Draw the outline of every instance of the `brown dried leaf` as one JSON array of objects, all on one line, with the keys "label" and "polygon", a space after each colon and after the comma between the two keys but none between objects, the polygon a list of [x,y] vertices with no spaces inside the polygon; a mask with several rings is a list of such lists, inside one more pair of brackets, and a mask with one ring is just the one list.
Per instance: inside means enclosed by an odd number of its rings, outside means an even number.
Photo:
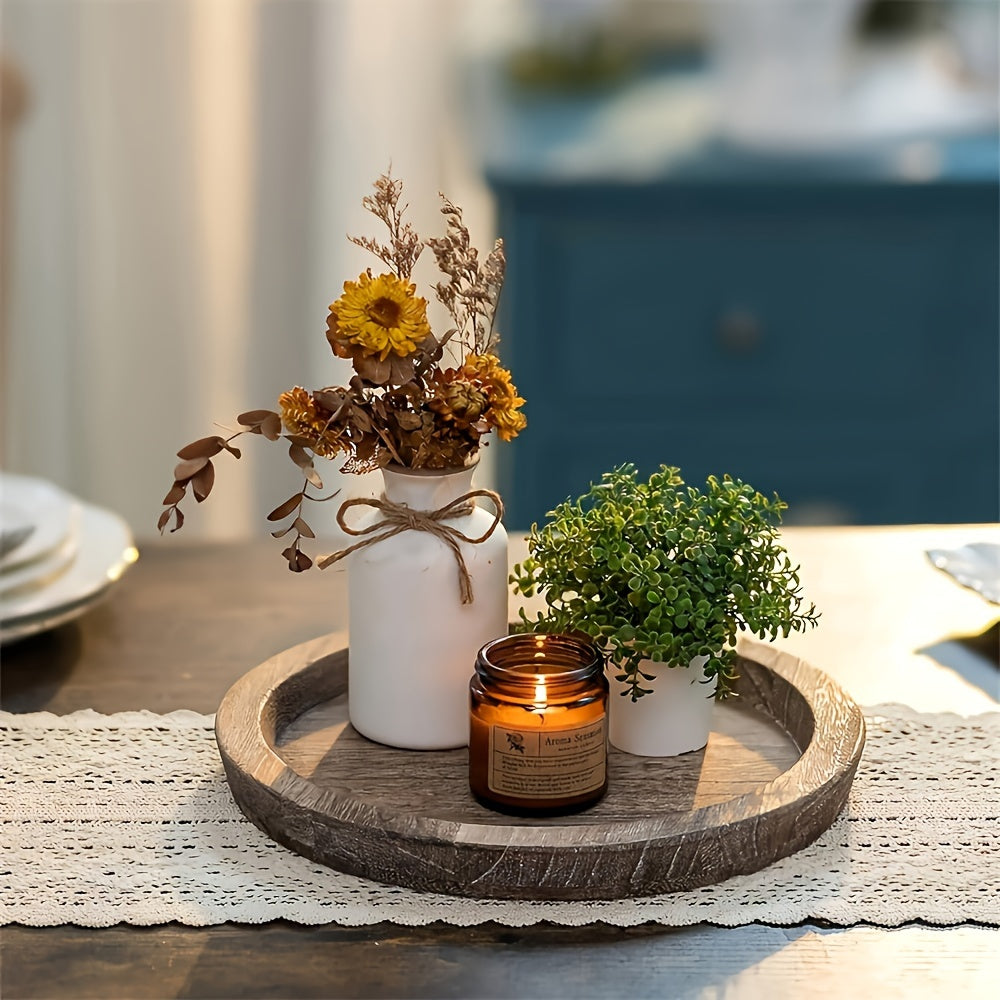
[{"label": "brown dried leaf", "polygon": [[373,422],[369,416],[364,410],[357,408],[354,413],[352,419],[353,424],[357,431],[365,434],[373,430]]},{"label": "brown dried leaf", "polygon": [[421,416],[418,414],[405,411],[401,411],[396,414],[396,419],[399,426],[402,430],[407,431],[414,430],[420,427],[422,423]]},{"label": "brown dried leaf", "polygon": [[376,356],[356,356],[354,360],[354,368],[361,377],[376,385],[384,385],[390,378],[392,369],[389,359],[381,361]]},{"label": "brown dried leaf", "polygon": [[412,380],[415,374],[413,357],[401,358],[391,354],[388,359],[390,366],[390,374],[388,380],[396,385],[403,385]]},{"label": "brown dried leaf", "polygon": [[296,573],[305,571],[311,567],[312,561],[310,557],[298,550],[294,544],[285,549],[281,554],[287,560],[289,570]]},{"label": "brown dried leaf", "polygon": [[166,509],[161,512],[157,522],[157,527],[158,531],[162,532],[169,520],[171,515],[171,509]]},{"label": "brown dried leaf", "polygon": [[[382,460],[379,456],[379,447],[383,447],[393,461],[401,465],[405,464],[394,443],[388,435],[383,435],[379,442],[374,442],[375,450],[373,453],[375,457],[379,459],[379,466],[388,464],[389,458]],[[362,450],[359,448],[359,456]]]},{"label": "brown dried leaf", "polygon": [[294,523],[281,529],[271,532],[272,537],[277,538],[281,538],[286,534],[294,528]]},{"label": "brown dried leaf", "polygon": [[184,497],[186,493],[184,485],[176,481],[161,502],[165,505],[172,505],[181,501]]},{"label": "brown dried leaf", "polygon": [[293,522],[292,526],[298,531],[300,535],[309,538],[315,538],[315,534],[309,525],[300,517]]},{"label": "brown dried leaf", "polygon": [[289,448],[289,455],[292,460],[300,469],[308,481],[319,489],[323,488],[322,481],[314,466],[312,455],[299,443],[303,439],[299,438],[291,442]]},{"label": "brown dried leaf", "polygon": [[272,521],[278,521],[292,513],[301,504],[302,498],[302,493],[296,493],[273,510],[267,516],[267,520]]},{"label": "brown dried leaf", "polygon": [[266,409],[259,409],[242,413],[236,418],[240,425],[246,427],[258,427],[274,412]]},{"label": "brown dried leaf", "polygon": [[241,459],[241,450],[233,446],[226,442],[224,445],[225,450],[231,454],[237,459]]},{"label": "brown dried leaf", "polygon": [[175,527],[171,529],[171,534],[181,529],[184,523],[184,514],[179,508],[173,508],[176,518],[176,522]]},{"label": "brown dried leaf", "polygon": [[293,441],[290,445],[288,450],[289,456],[294,463],[302,469],[312,465],[312,457],[297,441]]},{"label": "brown dried leaf", "polygon": [[201,504],[209,495],[215,482],[215,472],[213,463],[209,460],[204,467],[191,479],[191,486],[197,502]]},{"label": "brown dried leaf", "polygon": [[219,453],[226,445],[224,439],[218,436],[210,436],[198,440],[182,448],[177,454],[179,458],[187,460],[202,457],[209,458]]},{"label": "brown dried leaf", "polygon": [[174,471],[174,480],[183,482],[188,480],[201,470],[209,461],[207,457],[202,456],[185,460],[176,465]]},{"label": "brown dried leaf", "polygon": [[280,416],[276,413],[272,412],[260,425],[261,433],[269,440],[276,440],[281,436],[282,426]]},{"label": "brown dried leaf", "polygon": [[347,391],[344,387],[328,387],[328,388],[317,390],[313,393],[314,400],[319,404],[336,415],[342,406],[349,401]]}]

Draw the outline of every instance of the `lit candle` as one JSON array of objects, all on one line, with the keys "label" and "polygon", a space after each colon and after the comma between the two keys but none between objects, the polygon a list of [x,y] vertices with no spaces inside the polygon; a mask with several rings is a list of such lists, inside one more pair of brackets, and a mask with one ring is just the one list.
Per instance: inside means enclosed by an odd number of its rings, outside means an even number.
[{"label": "lit candle", "polygon": [[602,655],[589,641],[568,635],[525,634],[499,638],[480,649],[472,682],[469,757],[471,791],[482,803],[502,811],[525,813],[570,812],[596,802],[607,789],[607,708],[608,688]]}]

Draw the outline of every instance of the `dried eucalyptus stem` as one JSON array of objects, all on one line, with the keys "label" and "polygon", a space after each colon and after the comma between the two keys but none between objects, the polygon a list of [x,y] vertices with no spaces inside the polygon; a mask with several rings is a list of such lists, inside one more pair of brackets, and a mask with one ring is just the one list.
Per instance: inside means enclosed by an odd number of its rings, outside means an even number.
[{"label": "dried eucalyptus stem", "polygon": [[[294,434],[283,434],[280,414],[267,410],[254,410],[239,415],[237,419],[242,428],[226,438],[218,435],[202,438],[182,448],[176,455],[182,460],[174,469],[174,482],[163,501],[165,508],[160,514],[157,525],[161,533],[174,521],[171,534],[184,526],[184,514],[179,505],[185,499],[189,486],[197,503],[203,502],[210,494],[215,482],[215,471],[212,458],[225,450],[238,460],[243,454],[229,442],[244,434],[258,434],[272,441],[289,440],[289,456],[300,469],[308,483],[322,490],[323,484],[314,466],[315,453],[309,446],[309,442]],[[304,501],[322,502],[338,495],[338,491],[326,497],[312,496],[304,487],[279,505],[266,516],[268,521],[277,522],[295,513],[294,520],[284,528],[272,532],[272,537],[281,538],[294,529],[296,535],[282,553],[293,573],[310,569],[314,561],[300,548],[301,538],[315,538],[315,534],[301,514]]]}]

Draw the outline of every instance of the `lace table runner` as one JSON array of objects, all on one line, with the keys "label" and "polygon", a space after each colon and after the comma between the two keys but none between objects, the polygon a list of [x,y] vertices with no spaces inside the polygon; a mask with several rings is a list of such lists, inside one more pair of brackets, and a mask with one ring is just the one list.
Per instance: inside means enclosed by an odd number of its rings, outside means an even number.
[{"label": "lace table runner", "polygon": [[57,925],[260,923],[280,918],[301,923],[359,925],[384,921],[413,925],[439,920],[461,925],[492,921],[517,927],[545,920],[570,926],[598,921],[625,926],[651,921],[678,926],[703,922],[732,926],[753,922],[788,924],[813,919],[846,926],[864,921],[892,927],[912,920],[944,925],[972,922],[1000,924],[1000,712],[974,717],[921,714],[897,705],[867,709],[868,742],[845,812],[814,845],[759,872],[693,891],[624,901],[553,902],[483,901],[417,892],[342,874],[311,862],[274,843],[242,816],[230,795],[214,739],[212,717],[189,712],[49,715],[0,713],[0,921],[38,926]]}]

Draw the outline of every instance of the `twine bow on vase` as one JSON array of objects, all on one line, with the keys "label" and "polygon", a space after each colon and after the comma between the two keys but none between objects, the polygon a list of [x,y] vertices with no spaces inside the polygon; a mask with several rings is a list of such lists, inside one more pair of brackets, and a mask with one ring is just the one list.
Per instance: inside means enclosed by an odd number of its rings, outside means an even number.
[{"label": "twine bow on vase", "polygon": [[[321,557],[317,564],[322,570],[354,552],[409,530],[424,531],[438,538],[448,546],[454,555],[458,572],[461,601],[463,605],[472,604],[474,599],[471,577],[459,543],[479,544],[485,541],[493,534],[503,517],[504,509],[501,497],[492,490],[478,489],[463,494],[440,508],[430,511],[415,510],[406,505],[391,501],[386,498],[356,498],[345,501],[338,510],[337,523],[346,534],[364,539],[338,552]],[[477,537],[471,537],[455,527],[444,522],[450,519],[469,515],[476,507],[475,499],[480,496],[489,499],[495,510],[493,521],[487,530]],[[349,508],[366,505],[382,513],[382,518],[362,529],[351,528],[346,522],[345,516]]]}]

